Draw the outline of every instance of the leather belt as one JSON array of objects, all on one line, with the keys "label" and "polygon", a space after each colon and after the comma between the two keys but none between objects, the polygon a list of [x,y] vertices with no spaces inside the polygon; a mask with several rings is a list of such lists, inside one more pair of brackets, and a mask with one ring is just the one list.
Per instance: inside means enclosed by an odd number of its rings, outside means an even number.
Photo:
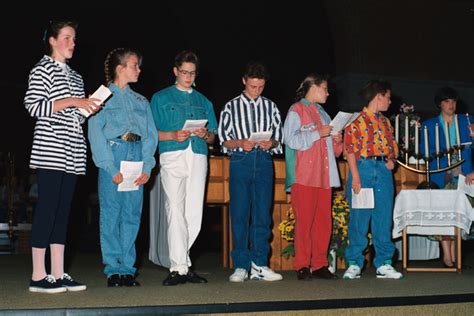
[{"label": "leather belt", "polygon": [[123,141],[130,142],[140,141],[141,140],[141,136],[131,133],[132,132],[128,132],[118,137],[119,138],[123,140]]},{"label": "leather belt", "polygon": [[385,156],[374,156],[362,157],[362,156],[359,158],[364,159],[370,160],[383,161],[387,161],[387,157]]}]

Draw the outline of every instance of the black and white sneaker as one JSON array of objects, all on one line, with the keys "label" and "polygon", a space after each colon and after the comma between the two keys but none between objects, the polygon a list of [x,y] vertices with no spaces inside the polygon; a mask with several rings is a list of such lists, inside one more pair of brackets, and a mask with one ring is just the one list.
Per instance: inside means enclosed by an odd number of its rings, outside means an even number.
[{"label": "black and white sneaker", "polygon": [[62,278],[57,279],[57,283],[68,291],[73,291],[71,292],[78,291],[82,291],[87,289],[87,286],[76,281],[72,279],[72,277],[66,273],[65,273],[60,277]]},{"label": "black and white sneaker", "polygon": [[37,281],[30,280],[29,292],[44,293],[58,293],[65,292],[68,290],[64,287],[58,282],[56,280],[53,275],[47,275],[44,279]]}]

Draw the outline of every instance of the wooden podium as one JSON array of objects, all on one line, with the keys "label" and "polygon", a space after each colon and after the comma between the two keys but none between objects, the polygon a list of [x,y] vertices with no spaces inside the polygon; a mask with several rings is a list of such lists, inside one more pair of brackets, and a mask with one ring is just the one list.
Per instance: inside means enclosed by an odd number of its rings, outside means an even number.
[{"label": "wooden podium", "polygon": [[230,267],[230,246],[232,242],[231,239],[229,215],[229,158],[225,156],[211,156],[209,160],[209,173],[207,185],[206,187],[205,202],[208,206],[217,206],[221,207],[222,215],[222,249],[223,267]]}]

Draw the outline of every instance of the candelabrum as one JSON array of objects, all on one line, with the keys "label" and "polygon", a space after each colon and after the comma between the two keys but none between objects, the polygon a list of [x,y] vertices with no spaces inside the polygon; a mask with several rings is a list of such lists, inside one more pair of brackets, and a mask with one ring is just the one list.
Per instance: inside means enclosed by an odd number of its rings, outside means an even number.
[{"label": "candelabrum", "polygon": [[[439,188],[436,184],[430,181],[430,175],[436,173],[447,171],[451,169],[455,168],[461,165],[465,161],[462,158],[462,150],[464,147],[464,145],[456,145],[458,146],[451,147],[447,150],[441,151],[434,154],[433,157],[427,157],[420,154],[411,152],[405,148],[401,149],[399,158],[397,159],[397,163],[403,167],[416,173],[422,174],[426,174],[426,180],[419,184],[418,188],[430,189]],[[440,168],[440,159],[446,155],[448,163],[448,166]],[[436,158],[436,169],[430,169],[430,163]],[[415,167],[409,165],[409,160],[412,156],[415,160]],[[457,159],[454,163],[451,160],[452,155],[457,153]],[[425,166],[423,169],[420,165],[420,161],[422,158],[425,162]]]}]

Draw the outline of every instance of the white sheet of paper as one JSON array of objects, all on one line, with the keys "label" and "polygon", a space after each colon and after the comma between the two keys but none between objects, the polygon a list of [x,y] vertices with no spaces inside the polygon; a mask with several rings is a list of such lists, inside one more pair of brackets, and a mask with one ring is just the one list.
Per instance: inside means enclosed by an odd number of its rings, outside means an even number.
[{"label": "white sheet of paper", "polygon": [[[99,106],[107,100],[107,99],[112,93],[110,90],[110,89],[103,85],[102,85],[89,97],[91,98],[95,98],[100,100],[100,102],[95,101],[96,105]],[[91,114],[90,113],[84,109],[81,108],[79,109],[84,116],[87,117]]]},{"label": "white sheet of paper", "polygon": [[202,119],[204,120],[186,120],[182,130],[191,131],[192,131],[198,128],[205,127],[208,121],[207,119]]},{"label": "white sheet of paper", "polygon": [[364,209],[370,209],[374,208],[374,193],[372,188],[362,188],[358,194],[355,194],[353,190],[352,191],[352,208],[357,209],[363,208]]},{"label": "white sheet of paper", "polygon": [[252,132],[249,138],[250,141],[260,142],[261,141],[266,141],[270,140],[272,135],[272,131],[265,131],[261,132]]},{"label": "white sheet of paper", "polygon": [[123,179],[122,183],[119,184],[117,190],[120,191],[134,191],[139,189],[139,187],[133,183],[141,174],[143,169],[143,161],[121,161],[120,168],[120,172],[122,173]]},{"label": "white sheet of paper", "polygon": [[354,121],[360,114],[359,112],[351,113],[350,113],[339,111],[332,121],[331,121],[329,125],[333,126],[333,128],[331,132],[331,134],[333,134],[342,130],[348,125]]},{"label": "white sheet of paper", "polygon": [[468,185],[465,182],[465,176],[463,175],[459,175],[457,187],[457,190],[462,192],[472,197],[474,197],[474,184]]}]

